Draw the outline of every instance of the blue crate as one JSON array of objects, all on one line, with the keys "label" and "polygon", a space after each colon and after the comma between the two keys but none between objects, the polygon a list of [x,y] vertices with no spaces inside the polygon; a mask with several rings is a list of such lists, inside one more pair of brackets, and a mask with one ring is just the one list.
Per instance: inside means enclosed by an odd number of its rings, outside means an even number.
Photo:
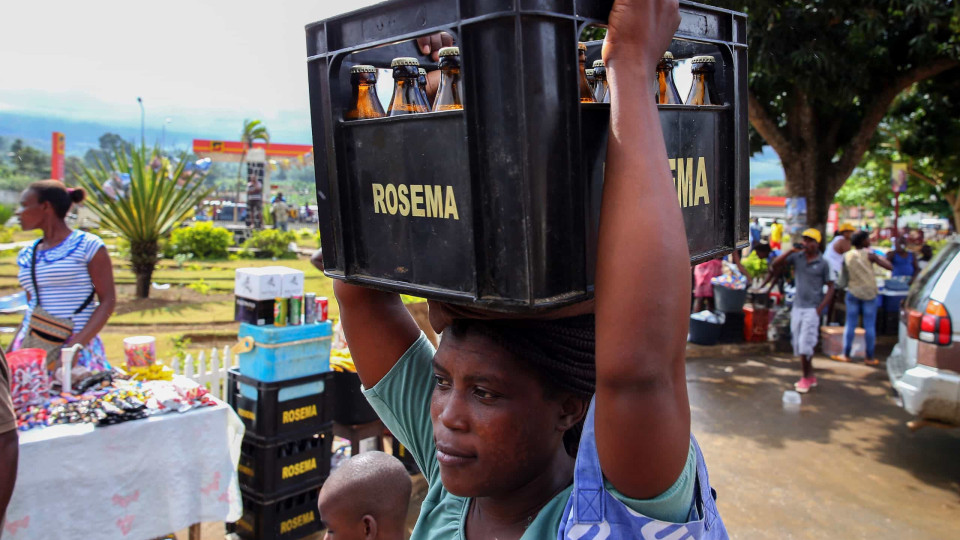
[{"label": "blue crate", "polygon": [[278,382],[323,373],[330,370],[329,362],[332,337],[332,324],[329,320],[320,323],[281,327],[271,326],[258,326],[245,323],[241,323],[238,334],[238,338],[253,338],[253,350],[240,353],[238,369],[242,375],[263,382]]}]

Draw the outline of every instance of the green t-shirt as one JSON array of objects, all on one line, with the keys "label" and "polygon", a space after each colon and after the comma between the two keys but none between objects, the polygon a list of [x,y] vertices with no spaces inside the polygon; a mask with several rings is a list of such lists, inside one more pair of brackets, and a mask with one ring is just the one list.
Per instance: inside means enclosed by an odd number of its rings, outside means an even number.
[{"label": "green t-shirt", "polygon": [[[429,487],[411,540],[465,540],[464,527],[471,499],[453,495],[445,490],[440,478],[429,408],[434,385],[432,361],[435,351],[425,336],[421,335],[383,379],[371,389],[365,389],[364,394],[387,427],[410,451],[427,480]],[[632,499],[617,492],[609,482],[605,482],[606,490],[634,511],[648,517],[669,522],[685,522],[693,500],[697,465],[696,453],[691,442],[686,465],[680,477],[669,489],[657,497],[649,500]],[[572,484],[557,495],[541,509],[520,540],[556,539],[563,512],[572,491]]]}]

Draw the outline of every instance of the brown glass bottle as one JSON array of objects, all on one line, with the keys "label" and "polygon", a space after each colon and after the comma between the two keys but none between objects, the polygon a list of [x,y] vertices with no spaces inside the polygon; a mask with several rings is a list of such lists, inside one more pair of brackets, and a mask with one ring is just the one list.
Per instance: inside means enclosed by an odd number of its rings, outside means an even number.
[{"label": "brown glass bottle", "polygon": [[593,65],[594,75],[596,79],[595,90],[595,98],[597,102],[604,103],[610,103],[609,86],[607,82],[605,65],[603,59],[598,60],[594,61]]},{"label": "brown glass bottle", "polygon": [[439,67],[442,74],[432,111],[459,110],[463,109],[461,75],[460,52],[458,47],[444,47],[439,50]]},{"label": "brown glass bottle", "polygon": [[697,56],[691,59],[691,65],[692,83],[690,91],[685,102],[686,105],[721,105],[715,93],[713,77],[715,69],[715,59],[711,56]]},{"label": "brown glass bottle", "polygon": [[377,95],[376,88],[377,75],[375,67],[370,65],[355,65],[350,70],[350,75],[352,90],[351,108],[345,113],[344,118],[348,120],[378,118],[385,116],[384,111]]},{"label": "brown glass bottle", "polygon": [[658,104],[683,104],[680,97],[675,83],[673,74],[674,64],[674,58],[671,52],[667,51],[663,55],[657,66],[657,94],[656,99]]},{"label": "brown glass bottle", "polygon": [[423,102],[428,110],[430,110],[430,104],[428,96],[426,91],[427,85],[427,77],[426,79],[427,71],[423,68],[418,68],[418,87],[422,102]]},{"label": "brown glass bottle", "polygon": [[579,41],[578,46],[579,72],[579,84],[580,102],[595,102],[596,100],[586,77],[586,53],[587,47],[585,43]]},{"label": "brown glass bottle", "polygon": [[591,89],[595,92],[596,78],[595,80],[594,68],[587,68],[585,71],[588,83]]},{"label": "brown glass bottle", "polygon": [[390,117],[427,112],[427,107],[420,93],[418,81],[419,73],[419,63],[416,58],[408,57],[400,57],[393,60],[390,66],[393,70],[394,88],[387,114]]}]

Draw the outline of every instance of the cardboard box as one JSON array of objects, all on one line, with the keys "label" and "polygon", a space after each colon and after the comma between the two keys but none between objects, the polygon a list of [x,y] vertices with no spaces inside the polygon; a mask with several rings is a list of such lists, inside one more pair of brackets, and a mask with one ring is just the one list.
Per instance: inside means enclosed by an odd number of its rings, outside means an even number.
[{"label": "cardboard box", "polygon": [[235,275],[235,295],[249,300],[273,300],[281,295],[281,277],[274,267],[263,267],[261,268],[237,268]]},{"label": "cardboard box", "polygon": [[235,299],[235,321],[239,322],[243,322],[257,326],[272,325],[274,321],[274,307],[275,299],[271,298],[266,300],[254,300],[237,296]]},{"label": "cardboard box", "polygon": [[280,286],[280,297],[289,298],[296,296],[303,296],[304,292],[304,287],[305,277],[304,272],[286,267],[278,266],[276,267],[269,267],[277,272],[281,279]]}]

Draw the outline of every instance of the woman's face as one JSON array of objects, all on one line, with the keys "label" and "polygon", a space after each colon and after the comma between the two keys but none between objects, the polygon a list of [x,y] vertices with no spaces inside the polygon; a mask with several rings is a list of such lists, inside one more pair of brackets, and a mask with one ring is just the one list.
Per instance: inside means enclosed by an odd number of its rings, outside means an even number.
[{"label": "woman's face", "polygon": [[431,417],[441,477],[444,487],[452,494],[465,497],[495,496],[513,492],[543,473],[562,445],[562,436],[565,425],[562,401],[545,397],[542,382],[530,368],[520,364],[508,353],[487,338],[476,334],[445,336],[434,359],[435,386],[431,403]]},{"label": "woman's face", "polygon": [[16,212],[18,218],[22,229],[27,230],[37,229],[41,226],[50,207],[49,202],[39,203],[38,196],[35,191],[28,189],[21,194],[20,200],[20,204]]}]

